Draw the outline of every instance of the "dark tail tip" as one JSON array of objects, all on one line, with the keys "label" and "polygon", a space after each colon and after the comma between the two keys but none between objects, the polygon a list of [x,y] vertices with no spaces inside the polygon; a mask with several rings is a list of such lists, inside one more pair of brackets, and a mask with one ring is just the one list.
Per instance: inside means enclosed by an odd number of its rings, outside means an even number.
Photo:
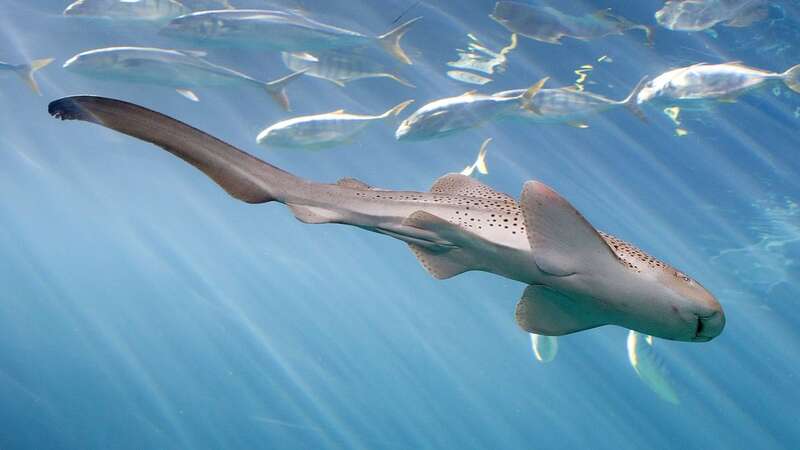
[{"label": "dark tail tip", "polygon": [[63,120],[81,120],[93,122],[97,122],[96,118],[82,105],[89,103],[96,103],[102,100],[104,97],[88,96],[72,96],[58,99],[51,102],[48,107],[49,114],[55,118]]},{"label": "dark tail tip", "polygon": [[76,102],[74,102],[73,97],[66,97],[64,98],[58,99],[51,102],[48,107],[48,111],[50,115],[58,119],[65,120],[72,120],[77,119],[77,115],[81,111]]}]

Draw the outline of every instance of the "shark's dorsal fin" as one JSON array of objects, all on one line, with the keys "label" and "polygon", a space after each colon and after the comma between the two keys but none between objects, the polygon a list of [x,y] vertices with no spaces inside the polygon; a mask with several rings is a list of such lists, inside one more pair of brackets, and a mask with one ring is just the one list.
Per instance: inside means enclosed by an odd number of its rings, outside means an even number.
[{"label": "shark's dorsal fin", "polygon": [[415,212],[403,221],[403,225],[430,232],[448,245],[442,245],[438,243],[408,242],[409,247],[426,270],[434,277],[438,279],[446,279],[467,271],[476,269],[475,262],[469,254],[463,251],[459,244],[474,237],[472,233],[459,226],[432,214],[421,210]]},{"label": "shark's dorsal fin", "polygon": [[489,199],[493,200],[508,201],[514,202],[514,199],[506,194],[498,192],[473,178],[465,175],[452,173],[440,177],[431,187],[430,192],[436,194],[446,194]]},{"label": "shark's dorsal fin", "polygon": [[350,177],[346,177],[341,179],[336,182],[337,185],[344,187],[356,189],[371,189],[373,187],[359,180]]},{"label": "shark's dorsal fin", "polygon": [[529,333],[551,336],[559,336],[608,324],[608,313],[596,306],[596,302],[586,301],[572,298],[548,287],[541,285],[531,285],[526,288],[522,297],[517,304],[515,312],[516,321],[519,327]]},{"label": "shark's dorsal fin", "polygon": [[607,271],[609,264],[622,267],[622,263],[598,232],[569,202],[549,187],[537,181],[530,181],[525,184],[520,200],[529,242],[533,250],[533,257],[540,270],[555,276],[567,276],[580,273]]}]

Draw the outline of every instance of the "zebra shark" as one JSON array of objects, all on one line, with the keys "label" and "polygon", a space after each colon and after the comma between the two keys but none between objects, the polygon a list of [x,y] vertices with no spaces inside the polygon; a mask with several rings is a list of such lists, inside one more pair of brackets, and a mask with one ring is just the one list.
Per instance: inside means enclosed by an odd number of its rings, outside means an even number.
[{"label": "zebra shark", "polygon": [[528,285],[515,310],[516,322],[525,331],[542,335],[562,335],[611,324],[666,339],[695,342],[709,341],[722,332],[726,318],[717,299],[696,281],[624,241],[596,230],[568,201],[540,181],[526,182],[519,201],[462,174],[448,174],[438,179],[428,193],[378,189],[350,177],[331,184],[308,181],[280,169],[180,121],[132,103],[103,97],[77,96],[58,99],[49,105],[50,115],[65,120],[79,120],[95,123],[156,145],[196,167],[236,199],[255,204],[275,201],[286,205],[301,222],[312,224],[333,223],[346,224],[399,239],[407,244],[428,272],[438,279],[445,279],[473,269],[493,273]]}]

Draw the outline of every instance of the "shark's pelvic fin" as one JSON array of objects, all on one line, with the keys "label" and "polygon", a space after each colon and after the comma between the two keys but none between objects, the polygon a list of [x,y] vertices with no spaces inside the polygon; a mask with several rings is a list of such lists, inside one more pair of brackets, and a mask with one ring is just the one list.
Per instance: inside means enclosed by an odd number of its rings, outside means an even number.
[{"label": "shark's pelvic fin", "polygon": [[530,244],[533,251],[534,259],[539,269],[553,276],[567,276],[579,273],[597,272],[597,267],[606,267],[610,264],[622,266],[619,259],[594,227],[564,198],[544,184],[536,181],[528,181],[524,186],[520,201]]},{"label": "shark's pelvic fin", "polygon": [[462,250],[463,246],[471,237],[472,233],[455,224],[424,211],[417,211],[403,221],[403,225],[425,231],[438,238],[438,242],[425,243],[421,242],[408,242],[409,246],[425,269],[433,276],[438,279],[446,279],[470,270],[476,270],[476,263],[471,256]]},{"label": "shark's pelvic fin", "polygon": [[519,327],[529,333],[552,336],[558,336],[604,325],[609,323],[606,317],[606,313],[595,306],[594,302],[582,301],[570,297],[543,285],[529,285],[516,306],[515,317]]},{"label": "shark's pelvic fin", "polygon": [[336,222],[337,218],[332,211],[322,208],[318,208],[310,206],[287,203],[287,206],[298,220],[307,224],[319,224]]},{"label": "shark's pelvic fin", "polygon": [[430,192],[434,194],[443,194],[464,196],[514,202],[514,199],[506,194],[497,191],[471,177],[460,174],[452,173],[440,177],[431,187]]}]

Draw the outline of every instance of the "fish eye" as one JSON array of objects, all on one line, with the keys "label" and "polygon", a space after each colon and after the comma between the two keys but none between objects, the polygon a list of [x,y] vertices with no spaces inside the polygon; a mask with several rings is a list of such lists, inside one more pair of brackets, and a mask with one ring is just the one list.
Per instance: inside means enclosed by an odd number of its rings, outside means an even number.
[{"label": "fish eye", "polygon": [[692,279],[686,275],[679,271],[675,271],[675,276],[679,278],[688,283],[692,283]]}]

